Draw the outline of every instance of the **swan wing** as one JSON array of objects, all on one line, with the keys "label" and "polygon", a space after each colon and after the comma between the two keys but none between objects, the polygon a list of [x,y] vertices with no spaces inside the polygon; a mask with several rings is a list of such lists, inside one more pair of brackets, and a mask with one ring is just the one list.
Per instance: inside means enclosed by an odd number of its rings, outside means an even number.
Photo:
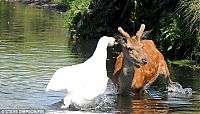
[{"label": "swan wing", "polygon": [[78,64],[78,65],[69,66],[61,68],[56,71],[48,84],[46,88],[46,91],[52,90],[57,91],[62,90],[66,90],[70,92],[72,90],[76,88],[76,86],[73,86],[77,84],[76,79],[77,81],[80,76],[80,72],[82,64]]}]

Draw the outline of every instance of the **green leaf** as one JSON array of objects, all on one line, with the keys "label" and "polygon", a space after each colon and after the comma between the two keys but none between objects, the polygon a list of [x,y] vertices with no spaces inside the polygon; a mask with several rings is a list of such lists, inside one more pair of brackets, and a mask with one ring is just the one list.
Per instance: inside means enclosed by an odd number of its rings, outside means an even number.
[{"label": "green leaf", "polygon": [[169,46],[167,50],[168,51],[172,49],[172,46]]}]

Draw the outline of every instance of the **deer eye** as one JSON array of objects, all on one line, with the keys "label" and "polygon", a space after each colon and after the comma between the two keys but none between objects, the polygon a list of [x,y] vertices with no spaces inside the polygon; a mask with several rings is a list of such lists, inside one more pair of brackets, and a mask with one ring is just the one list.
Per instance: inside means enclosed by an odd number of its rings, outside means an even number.
[{"label": "deer eye", "polygon": [[130,48],[126,48],[129,50],[127,51],[132,51],[132,49]]},{"label": "deer eye", "polygon": [[127,43],[127,39],[124,37],[123,36],[123,40],[126,44]]}]

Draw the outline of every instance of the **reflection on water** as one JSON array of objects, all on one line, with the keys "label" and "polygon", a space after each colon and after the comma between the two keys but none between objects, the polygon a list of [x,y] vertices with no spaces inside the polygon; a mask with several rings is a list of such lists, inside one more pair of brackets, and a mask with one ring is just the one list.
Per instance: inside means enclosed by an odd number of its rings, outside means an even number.
[{"label": "reflection on water", "polygon": [[[1,16],[0,27],[0,70],[0,97],[0,108],[27,108],[31,107],[40,108],[44,107],[52,103],[52,101],[60,99],[59,96],[63,96],[62,92],[51,93],[47,93],[44,91],[49,79],[55,71],[57,69],[64,66],[68,65],[75,64],[82,61],[82,59],[78,57],[77,53],[71,52],[71,48],[69,45],[70,43],[66,37],[66,32],[63,23],[64,21],[62,16],[58,15],[54,15],[47,12],[43,12],[40,10],[17,4],[5,4],[1,3],[0,6],[1,10],[0,11]],[[47,97],[52,95],[52,98]]]},{"label": "reflection on water", "polygon": [[[1,3],[0,1],[0,109],[15,108],[34,108],[47,109],[47,112],[52,113],[56,112],[61,113],[72,113],[71,111],[61,110],[60,107],[63,103],[62,99],[64,98],[66,92],[45,92],[46,86],[53,74],[58,68],[82,62],[91,55],[96,45],[96,41],[85,41],[81,43],[73,43],[67,36],[64,26],[64,18],[60,15],[52,14],[41,10],[18,4]],[[170,70],[173,80],[180,83],[185,88],[192,88],[193,92],[192,96],[184,96],[180,94],[171,94],[166,91],[165,81],[158,80],[156,84],[152,85],[147,94],[130,96],[122,96],[116,95],[114,85],[113,86],[110,80],[108,86],[106,93],[102,97],[102,102],[97,106],[98,107],[76,112],[78,113],[85,112],[94,112],[101,113],[99,112],[120,113],[186,113],[196,113],[200,112],[200,71],[172,66],[170,66]],[[107,62],[108,72],[109,76],[111,76],[115,59],[113,55],[109,55]]]},{"label": "reflection on water", "polygon": [[[118,107],[120,110],[120,112],[129,113],[146,114],[153,113],[168,113],[169,111],[169,107],[167,103],[163,102],[163,100],[159,99],[152,99],[151,96],[147,96],[139,95],[141,96],[137,96],[126,98],[125,99],[122,95],[122,97],[118,97],[118,103],[119,103]],[[125,103],[127,104],[124,104]]]}]

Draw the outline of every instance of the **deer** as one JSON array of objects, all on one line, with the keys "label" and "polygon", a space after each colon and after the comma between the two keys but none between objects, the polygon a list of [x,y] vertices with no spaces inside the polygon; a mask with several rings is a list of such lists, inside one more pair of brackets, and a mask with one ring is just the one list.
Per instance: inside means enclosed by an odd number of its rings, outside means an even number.
[{"label": "deer", "polygon": [[120,27],[118,27],[118,29],[119,33],[124,37],[120,37],[116,38],[118,43],[122,46],[122,51],[118,56],[116,60],[114,71],[112,76],[111,79],[114,84],[118,86],[118,93],[124,95],[126,95],[132,93],[143,93],[146,88],[150,87],[150,86],[157,78],[160,75],[164,76],[164,80],[165,78],[168,86],[172,86],[173,83],[171,79],[170,80],[170,75],[168,67],[163,55],[162,54],[156,47],[156,46],[152,40],[142,40],[142,38],[145,38],[152,30],[148,31],[144,31],[146,25],[142,24],[141,23],[140,29],[137,31],[135,36],[133,35],[132,37]]}]

